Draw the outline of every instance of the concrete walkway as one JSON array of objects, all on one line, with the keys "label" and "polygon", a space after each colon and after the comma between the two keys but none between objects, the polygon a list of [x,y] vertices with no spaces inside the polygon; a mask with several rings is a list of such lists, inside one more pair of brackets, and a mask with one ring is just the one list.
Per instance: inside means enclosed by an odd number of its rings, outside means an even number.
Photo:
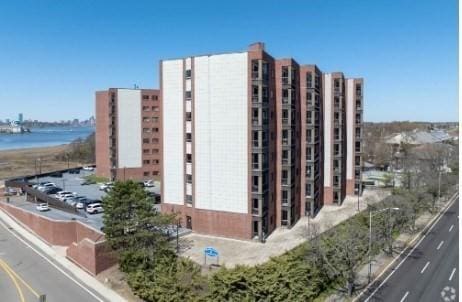
[{"label": "concrete walkway", "polygon": [[[267,239],[265,243],[229,239],[203,235],[193,233],[185,236],[180,239],[180,244],[182,248],[182,256],[187,257],[200,264],[204,264],[204,248],[211,246],[217,249],[220,254],[219,261],[220,266],[233,267],[237,265],[253,265],[263,263],[267,261],[272,257],[280,255],[304,242],[308,239],[309,230],[316,230],[319,234],[344,221],[357,213],[358,199],[354,196],[348,196],[341,206],[334,205],[324,206],[320,211],[315,218],[302,217],[291,229],[283,228],[276,229]],[[359,202],[361,211],[367,208],[367,203],[374,203],[384,198],[389,195],[389,191],[377,190],[365,190]],[[216,259],[210,259],[210,263],[216,263]]]},{"label": "concrete walkway", "polygon": [[[49,261],[57,263],[63,269],[63,278],[69,278],[73,281],[72,278],[80,283],[85,287],[90,288],[108,301],[127,301],[112,290],[105,286],[95,278],[84,271],[65,257],[62,250],[53,248],[28,231],[21,225],[0,209],[0,220],[13,230],[20,236],[18,240],[23,240],[33,248],[40,254],[48,259]],[[66,273],[69,277],[66,277]]]}]

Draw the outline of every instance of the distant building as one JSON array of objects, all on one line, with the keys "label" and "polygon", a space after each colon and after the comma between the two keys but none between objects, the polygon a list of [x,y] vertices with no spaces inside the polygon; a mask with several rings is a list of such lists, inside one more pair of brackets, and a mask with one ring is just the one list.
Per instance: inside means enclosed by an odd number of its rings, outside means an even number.
[{"label": "distant building", "polygon": [[23,122],[23,115],[24,114],[20,113],[18,115],[18,120],[21,125]]},{"label": "distant building", "polygon": [[97,175],[112,179],[123,180],[132,179],[136,180],[160,178],[161,166],[161,103],[159,90],[143,89],[132,89],[110,88],[109,90],[96,92],[96,171]]}]

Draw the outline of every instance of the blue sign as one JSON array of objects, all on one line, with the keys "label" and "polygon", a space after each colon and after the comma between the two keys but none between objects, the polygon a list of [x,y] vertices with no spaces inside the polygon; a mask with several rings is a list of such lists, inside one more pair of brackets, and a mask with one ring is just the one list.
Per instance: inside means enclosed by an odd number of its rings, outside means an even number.
[{"label": "blue sign", "polygon": [[207,256],[213,257],[217,257],[219,254],[217,250],[212,247],[206,247],[204,251]]}]

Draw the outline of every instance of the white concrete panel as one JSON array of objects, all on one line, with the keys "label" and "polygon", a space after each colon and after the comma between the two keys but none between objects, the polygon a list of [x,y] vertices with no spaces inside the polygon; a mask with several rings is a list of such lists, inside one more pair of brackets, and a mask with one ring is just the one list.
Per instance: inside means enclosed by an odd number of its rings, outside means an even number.
[{"label": "white concrete panel", "polygon": [[354,108],[355,104],[354,91],[354,79],[347,79],[347,87],[346,110],[346,134],[347,138],[346,173],[346,178],[352,180],[354,173],[353,175],[354,145]]},{"label": "white concrete panel", "polygon": [[186,163],[186,174],[192,175],[192,164],[190,163]]},{"label": "white concrete panel", "polygon": [[191,91],[191,80],[189,79],[188,78],[185,82],[185,90],[187,91]]},{"label": "white concrete panel", "polygon": [[192,133],[192,122],[188,121],[186,123],[186,133]]},{"label": "white concrete panel", "polygon": [[331,187],[332,176],[331,172],[332,160],[331,147],[332,149],[332,105],[333,101],[332,88],[332,74],[324,74],[324,187]]},{"label": "white concrete panel", "polygon": [[192,154],[192,143],[188,142],[186,144],[186,153],[188,154]]},{"label": "white concrete panel", "polygon": [[192,184],[187,183],[186,186],[186,194],[188,195],[192,195]]},{"label": "white concrete panel", "polygon": [[185,61],[185,69],[188,70],[186,69],[191,69],[191,58],[189,57],[190,58],[186,58]]},{"label": "white concrete panel", "polygon": [[183,142],[183,103],[183,60],[162,61],[162,85],[163,117],[163,153],[164,163],[163,170],[164,192],[163,203],[184,204],[184,165]]},{"label": "white concrete panel", "polygon": [[118,89],[117,108],[117,121],[118,125],[117,129],[118,133],[118,168],[137,168],[142,166],[142,140],[141,103],[141,91],[133,89]]},{"label": "white concrete panel", "polygon": [[248,57],[246,52],[220,55],[195,57],[194,62],[194,87],[195,99],[194,103],[195,125],[195,207],[202,209],[240,213],[248,213],[248,119]]}]

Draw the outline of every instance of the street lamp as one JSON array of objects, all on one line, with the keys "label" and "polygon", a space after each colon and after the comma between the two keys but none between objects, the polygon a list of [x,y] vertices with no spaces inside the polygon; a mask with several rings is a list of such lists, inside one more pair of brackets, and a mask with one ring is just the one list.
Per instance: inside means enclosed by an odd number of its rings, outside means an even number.
[{"label": "street lamp", "polygon": [[[368,256],[369,260],[368,279],[368,283],[370,283],[371,279],[372,261],[371,257],[372,241],[372,221],[373,213],[377,214],[384,211],[389,211],[389,222],[391,219],[391,211],[394,210],[396,211],[401,209],[400,208],[392,207],[394,208],[391,207],[387,208],[375,211],[369,211],[369,247]],[[391,226],[389,229],[389,236],[390,244],[391,242]],[[391,244],[389,246],[391,252]]]}]

